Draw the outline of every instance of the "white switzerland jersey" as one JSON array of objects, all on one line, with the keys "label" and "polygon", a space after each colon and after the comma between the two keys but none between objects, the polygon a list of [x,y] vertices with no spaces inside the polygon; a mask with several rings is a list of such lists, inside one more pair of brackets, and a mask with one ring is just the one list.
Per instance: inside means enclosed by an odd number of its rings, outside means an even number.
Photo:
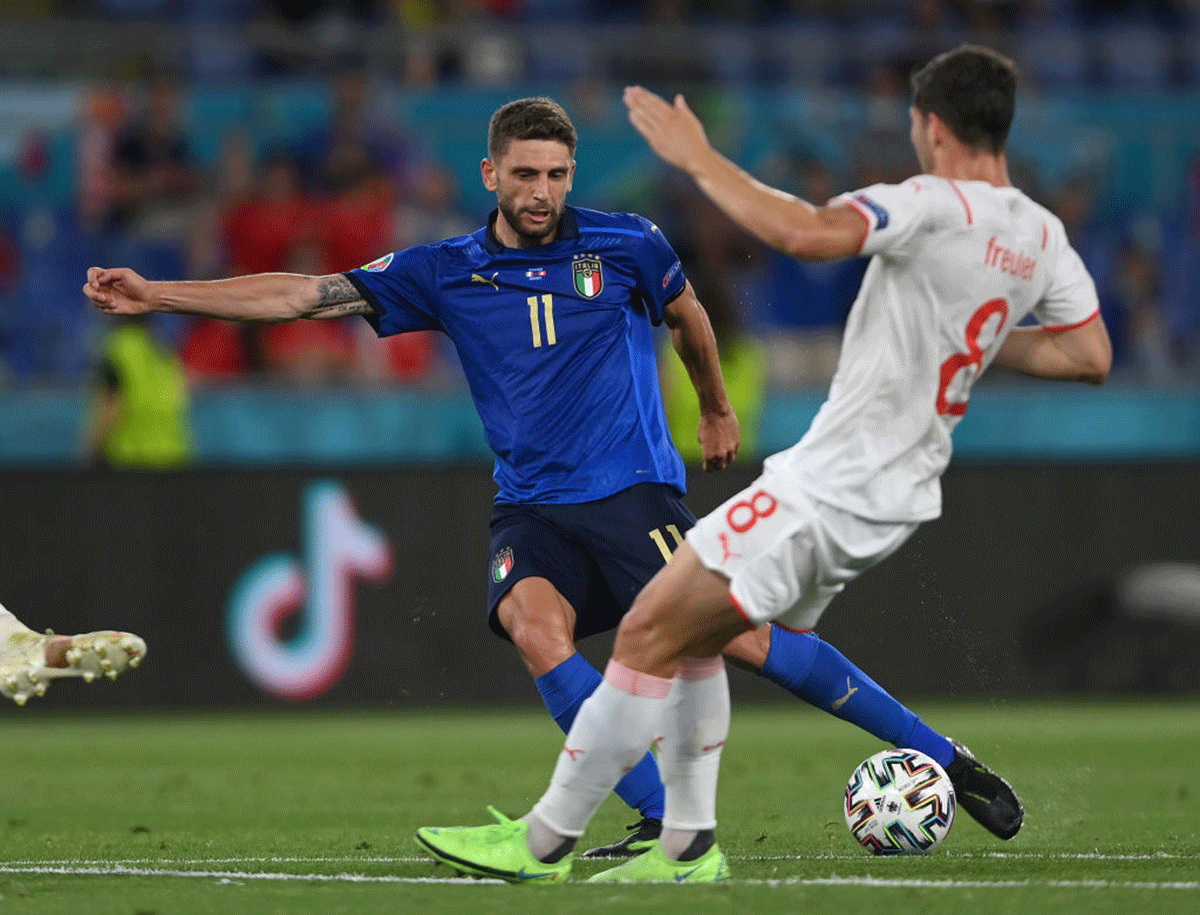
[{"label": "white switzerland jersey", "polygon": [[951,456],[951,433],[965,411],[972,384],[992,361],[1006,334],[1030,312],[1046,328],[1065,329],[1085,323],[1098,313],[1096,288],[1076,252],[1070,247],[1060,220],[1016,189],[922,175],[898,185],[876,185],[836,198],[856,209],[868,223],[861,252],[873,255],[847,322],[839,363],[829,394],[806,435],[793,448],[767,458],[765,470],[796,482],[809,496],[866,519],[915,523],[939,516],[941,503],[939,479]]}]

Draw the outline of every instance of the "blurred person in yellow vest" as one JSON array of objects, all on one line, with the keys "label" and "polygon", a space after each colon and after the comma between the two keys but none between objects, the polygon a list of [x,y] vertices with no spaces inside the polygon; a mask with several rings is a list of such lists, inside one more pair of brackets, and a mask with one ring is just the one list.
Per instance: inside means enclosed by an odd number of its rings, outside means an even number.
[{"label": "blurred person in yellow vest", "polygon": [[[741,454],[752,458],[760,451],[758,434],[767,381],[767,357],[763,346],[757,338],[745,330],[728,287],[719,274],[721,267],[713,265],[707,257],[698,257],[688,266],[688,274],[704,303],[718,347],[720,365],[728,398],[738,418],[741,437]],[[688,466],[704,463],[698,436],[699,408],[684,364],[671,347],[666,344],[659,353],[660,380],[669,429],[673,442]]]},{"label": "blurred person in yellow vest", "polygon": [[164,469],[188,464],[192,458],[189,412],[190,400],[185,370],[177,354],[157,338],[149,324],[141,318],[122,321],[103,339],[97,391],[90,412],[85,441],[85,458],[89,464],[117,468]]}]

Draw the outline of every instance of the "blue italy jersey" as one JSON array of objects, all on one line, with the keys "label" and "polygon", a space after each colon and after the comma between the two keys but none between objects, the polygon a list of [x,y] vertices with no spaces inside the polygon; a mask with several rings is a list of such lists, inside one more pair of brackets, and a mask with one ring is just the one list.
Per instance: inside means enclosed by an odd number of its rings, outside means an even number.
[{"label": "blue italy jersey", "polygon": [[374,311],[368,318],[380,336],[425,329],[442,330],[454,342],[496,462],[497,502],[575,503],[600,499],[640,482],[659,481],[685,491],[684,466],[669,436],[657,376],[652,326],[662,323],[664,307],[684,289],[685,281],[678,257],[656,227],[640,216],[565,207],[556,241],[538,248],[514,249],[501,245],[490,226],[465,236],[397,252],[346,274]]}]

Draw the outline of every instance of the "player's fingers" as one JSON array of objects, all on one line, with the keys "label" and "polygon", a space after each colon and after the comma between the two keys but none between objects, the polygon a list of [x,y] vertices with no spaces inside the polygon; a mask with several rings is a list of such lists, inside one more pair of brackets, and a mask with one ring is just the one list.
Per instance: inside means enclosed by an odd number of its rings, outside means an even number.
[{"label": "player's fingers", "polygon": [[82,288],[82,293],[97,305],[103,305],[109,301],[108,296],[99,290],[99,288],[91,283],[87,283]]},{"label": "player's fingers", "polygon": [[661,124],[639,113],[630,112],[630,121],[634,128],[657,154],[664,155],[664,137],[666,133]]},{"label": "player's fingers", "polygon": [[647,129],[647,122],[645,117],[639,109],[630,108],[628,112],[628,119],[638,132],[645,136]]},{"label": "player's fingers", "polygon": [[630,120],[634,127],[656,152],[661,154],[667,149],[671,136],[671,131],[662,119],[652,114],[640,110],[630,113]]},{"label": "player's fingers", "polygon": [[667,104],[661,97],[639,85],[632,85],[625,88],[623,98],[627,105],[648,108]]},{"label": "player's fingers", "polygon": [[661,123],[670,112],[670,104],[663,98],[651,92],[640,87],[631,87],[626,91],[625,102],[631,112],[637,112],[647,123]]},{"label": "player's fingers", "polygon": [[645,92],[641,87],[632,86],[625,89],[622,98],[631,119],[642,112],[645,106],[644,96]]},{"label": "player's fingers", "polygon": [[737,455],[739,448],[738,444],[735,444],[726,448],[718,457],[717,465],[714,469],[720,470],[725,468],[732,464]]}]

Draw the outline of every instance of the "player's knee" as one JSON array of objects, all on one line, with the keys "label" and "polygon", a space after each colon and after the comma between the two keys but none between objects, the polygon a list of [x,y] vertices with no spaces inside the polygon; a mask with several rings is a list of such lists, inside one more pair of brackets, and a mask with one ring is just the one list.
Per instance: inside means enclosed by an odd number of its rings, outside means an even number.
[{"label": "player's knee", "polygon": [[500,613],[500,620],[510,638],[517,647],[523,649],[532,649],[548,643],[569,639],[569,635],[551,616],[542,616],[523,613],[504,614]]},{"label": "player's knee", "polygon": [[509,594],[496,609],[497,617],[512,641],[522,651],[538,651],[549,645],[571,643],[573,639],[567,619],[558,608],[543,602],[522,601]]},{"label": "player's knee", "polygon": [[772,627],[767,624],[746,632],[729,642],[723,652],[725,658],[739,668],[753,672],[759,672],[766,662],[769,653]]},{"label": "player's knee", "polygon": [[638,601],[622,621],[618,630],[613,657],[621,662],[641,670],[651,671],[673,664],[682,656],[684,646],[678,642],[677,633],[655,604]]}]

